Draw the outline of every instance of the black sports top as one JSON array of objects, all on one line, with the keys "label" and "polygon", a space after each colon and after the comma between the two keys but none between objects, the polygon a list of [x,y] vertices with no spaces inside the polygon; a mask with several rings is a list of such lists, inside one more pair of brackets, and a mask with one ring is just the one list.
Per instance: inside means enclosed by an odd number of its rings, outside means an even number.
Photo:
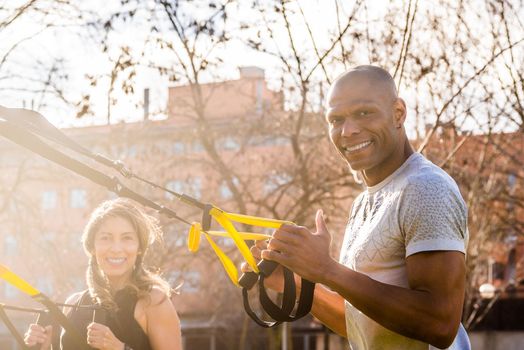
[{"label": "black sports top", "polygon": [[[134,317],[134,313],[137,300],[137,295],[132,289],[126,288],[117,292],[113,298],[118,307],[117,312],[109,312],[105,313],[105,321],[98,321],[109,327],[115,336],[133,350],[152,350],[147,336]],[[93,349],[87,345],[87,327],[93,320],[93,310],[86,308],[73,308],[68,317],[74,326],[76,326],[85,343],[86,349]],[[64,331],[60,340],[62,350],[77,350],[78,348],[73,338]],[[85,290],[76,305],[94,305],[93,301],[90,296],[87,290]]]}]

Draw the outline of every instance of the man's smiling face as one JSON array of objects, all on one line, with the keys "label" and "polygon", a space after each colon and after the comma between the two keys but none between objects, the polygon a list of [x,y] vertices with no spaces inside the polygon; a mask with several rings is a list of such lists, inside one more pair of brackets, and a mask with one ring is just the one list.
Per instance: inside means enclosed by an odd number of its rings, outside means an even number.
[{"label": "man's smiling face", "polygon": [[330,91],[328,98],[328,107],[326,118],[329,125],[329,131],[331,140],[341,155],[349,164],[353,170],[379,173],[393,153],[399,149],[400,135],[400,130],[403,120],[398,118],[396,106],[399,102],[393,85],[384,82],[365,72],[353,71],[336,82]]}]

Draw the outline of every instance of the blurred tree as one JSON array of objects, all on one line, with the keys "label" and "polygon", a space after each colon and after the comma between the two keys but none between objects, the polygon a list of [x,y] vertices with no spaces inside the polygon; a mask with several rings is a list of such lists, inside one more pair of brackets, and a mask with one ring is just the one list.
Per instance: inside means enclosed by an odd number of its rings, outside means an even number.
[{"label": "blurred tree", "polygon": [[[522,188],[522,134],[524,130],[524,49],[523,2],[518,0],[477,2],[470,0],[437,4],[412,0],[383,2],[380,8],[363,1],[348,2],[337,0],[322,5],[322,14],[312,11],[301,1],[152,1],[122,0],[119,7],[109,7],[95,13],[72,1],[30,1],[2,9],[0,27],[4,36],[26,17],[40,25],[31,36],[2,48],[0,66],[0,91],[21,91],[16,81],[21,81],[29,101],[36,101],[35,110],[52,104],[53,97],[73,108],[78,117],[91,118],[99,106],[95,96],[102,95],[107,123],[118,121],[114,106],[131,98],[136,108],[143,106],[139,89],[144,71],[155,72],[165,82],[192,87],[184,117],[192,126],[186,136],[197,141],[204,151],[205,157],[177,157],[159,162],[151,176],[166,184],[174,171],[190,165],[197,166],[201,173],[212,172],[221,180],[201,197],[226,204],[228,210],[287,219],[311,226],[314,209],[322,207],[328,215],[335,235],[341,239],[351,200],[360,188],[329,144],[323,119],[325,90],[338,74],[353,65],[372,63],[386,68],[392,73],[409,108],[407,129],[418,149],[457,178],[470,209],[470,246],[468,254],[468,289],[464,318],[468,321],[473,312],[479,282],[486,271],[481,267],[491,254],[486,243],[509,242],[511,237],[522,237],[522,194],[517,189]],[[243,118],[235,116],[233,125],[217,120],[210,109],[213,92],[208,83],[231,79],[231,73],[225,69],[236,45],[246,52],[257,51],[269,64],[269,83],[284,93],[283,108],[274,103],[256,111],[246,110]],[[70,63],[57,52],[48,59],[26,61],[19,58],[38,56],[38,35],[50,31],[58,33],[74,25],[79,36],[93,45],[108,63],[99,71],[86,64],[80,68],[84,79],[74,81],[81,92],[73,94],[67,67]],[[253,151],[253,145],[262,142],[278,144],[278,153]],[[217,286],[213,291],[217,298],[237,296]],[[229,194],[227,199],[214,197],[222,184]],[[506,140],[502,132],[515,132],[516,140]],[[170,114],[162,106],[152,114]],[[22,63],[39,72],[20,69]],[[182,253],[173,248],[166,257]],[[245,334],[235,346],[245,345]],[[490,210],[497,202],[500,210]],[[218,308],[222,316],[228,313]]]}]

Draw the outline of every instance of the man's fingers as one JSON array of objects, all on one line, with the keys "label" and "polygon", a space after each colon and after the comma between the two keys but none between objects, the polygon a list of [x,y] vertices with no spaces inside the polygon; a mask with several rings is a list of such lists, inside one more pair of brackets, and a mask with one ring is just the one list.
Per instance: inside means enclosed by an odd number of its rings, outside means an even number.
[{"label": "man's fingers", "polygon": [[296,245],[304,240],[304,238],[303,233],[296,233],[298,232],[290,233],[291,232],[277,230],[269,241],[268,245],[270,244],[272,240],[276,239],[278,240],[292,245]]},{"label": "man's fingers", "polygon": [[267,248],[267,243],[263,246],[253,245],[250,249],[251,253],[253,256],[253,257],[257,259],[261,259],[260,254],[260,253],[262,250]]},{"label": "man's fingers", "polygon": [[297,233],[304,229],[304,228],[305,227],[296,225],[288,224],[283,224],[275,231],[283,231],[291,233]]},{"label": "man's fingers", "polygon": [[282,265],[287,266],[288,260],[289,262],[289,257],[285,254],[284,253],[273,250],[263,250],[262,253],[262,258],[266,260],[271,260],[276,262]]},{"label": "man's fingers", "polygon": [[252,267],[251,269],[250,265],[245,262],[244,261],[241,265],[241,270],[243,273],[252,272],[253,272]]},{"label": "man's fingers", "polygon": [[267,246],[267,240],[259,240],[258,242],[257,240],[253,246],[254,247],[256,247],[261,250],[265,249]]},{"label": "man's fingers", "polygon": [[269,242],[267,249],[273,251],[278,251],[284,253],[288,253],[292,251],[293,249],[293,244],[291,244],[287,242],[281,241],[283,240],[272,238]]}]

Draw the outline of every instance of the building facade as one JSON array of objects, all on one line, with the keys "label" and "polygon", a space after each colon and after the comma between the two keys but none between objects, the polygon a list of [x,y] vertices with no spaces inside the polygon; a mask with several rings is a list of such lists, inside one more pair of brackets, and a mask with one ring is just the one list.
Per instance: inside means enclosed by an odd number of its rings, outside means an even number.
[{"label": "building facade", "polygon": [[[266,85],[263,71],[255,67],[242,68],[240,79],[221,83],[169,88],[168,119],[77,128],[63,130],[68,136],[89,150],[123,162],[132,172],[169,189],[230,210],[256,215],[285,218],[279,208],[285,208],[299,191],[293,184],[293,172],[275,171],[275,158],[287,165],[292,163],[291,143],[280,128],[274,127],[285,114],[282,93],[269,90]],[[68,170],[5,140],[0,140],[3,206],[0,213],[2,262],[54,300],[61,301],[73,292],[87,288],[83,277],[88,262],[80,243],[82,231],[92,209],[102,201],[116,197],[113,193]],[[187,248],[188,226],[151,212],[160,219],[165,233],[163,246],[157,246],[150,263],[160,268],[172,286],[178,290],[173,299],[181,318],[184,344],[187,349],[266,349],[278,346],[280,331],[261,331],[243,312],[241,291],[230,282],[209,245],[203,240],[198,253],[190,253]],[[70,155],[111,176],[116,176],[127,186],[151,200],[175,210],[178,215],[189,220],[200,220],[200,210],[186,206],[169,193],[125,177],[86,158],[68,151]],[[338,349],[345,343],[309,317],[291,328],[291,338],[299,349]],[[0,283],[0,303],[37,307],[33,302],[5,283]],[[223,238],[215,240],[239,266],[241,259],[231,240]],[[22,332],[36,315],[9,312]],[[15,349],[14,341],[1,324],[1,349]]]}]

